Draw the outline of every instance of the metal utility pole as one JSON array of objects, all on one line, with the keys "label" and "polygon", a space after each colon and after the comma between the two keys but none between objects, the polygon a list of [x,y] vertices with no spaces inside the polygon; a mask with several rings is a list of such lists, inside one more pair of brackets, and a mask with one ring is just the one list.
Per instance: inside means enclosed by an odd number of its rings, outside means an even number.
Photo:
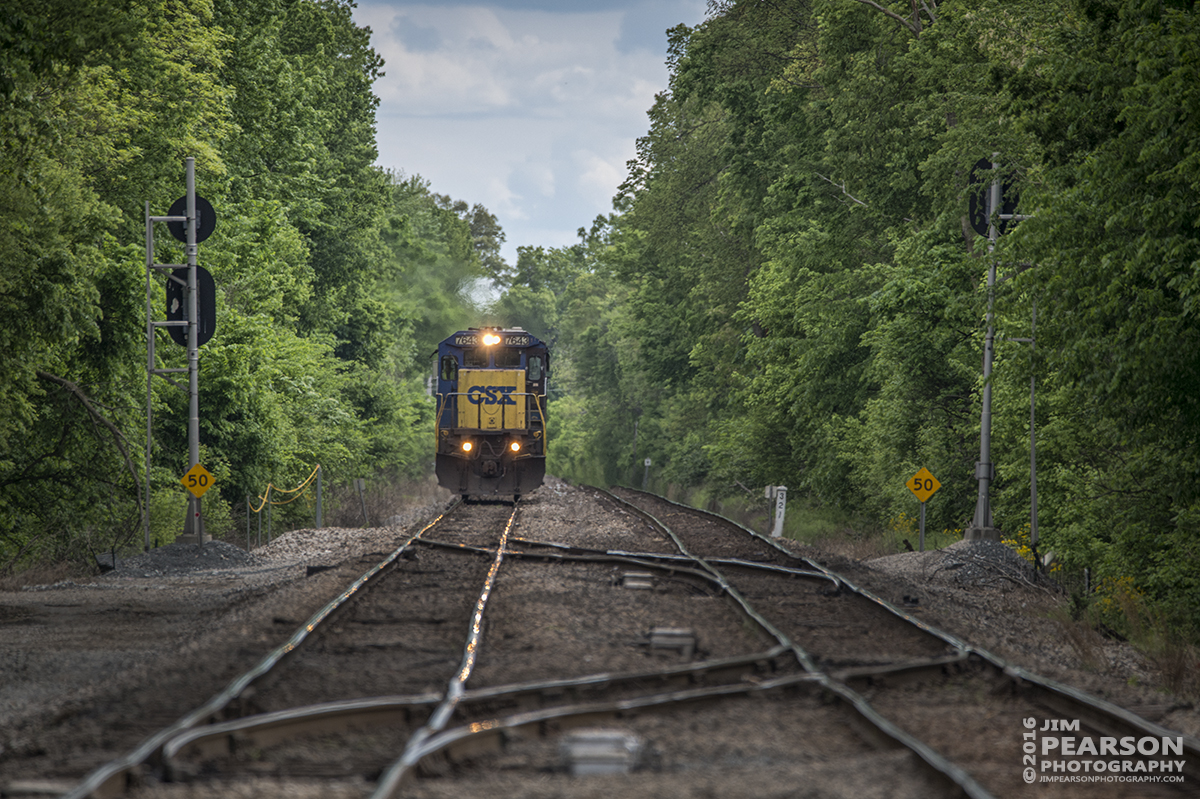
[{"label": "metal utility pole", "polygon": [[1040,568],[1038,552],[1038,522],[1037,499],[1036,465],[1035,402],[1036,368],[1036,299],[1032,306],[1031,329],[1031,373],[1030,436],[1031,490],[1031,548],[1034,558],[1035,568]]},{"label": "metal utility pole", "polygon": [[1030,465],[1031,473],[1030,496],[1031,505],[1030,522],[1030,528],[1031,550],[1034,557],[1034,567],[1040,570],[1040,565],[1038,553],[1038,523],[1037,500],[1036,463],[1036,423],[1035,404],[1036,376],[1036,298],[1032,302],[1031,331],[1030,338],[1015,338],[1010,340],[1016,342],[1027,343],[1031,344],[1030,357],[1031,378],[1030,383]]},{"label": "metal utility pole", "polygon": [[[152,430],[152,381],[156,374],[189,394],[188,436],[190,468],[181,480],[191,494],[181,542],[202,544],[209,539],[204,528],[200,497],[212,484],[212,477],[199,462],[199,417],[198,386],[199,347],[212,337],[215,327],[215,291],[211,275],[197,264],[198,243],[209,236],[215,226],[215,217],[211,205],[195,193],[195,159],[189,156],[185,160],[186,176],[186,194],[175,202],[166,216],[150,216],[150,203],[146,203],[147,333],[147,410],[146,495],[149,508],[151,493],[149,473],[153,447]],[[158,326],[167,328],[176,343],[187,348],[189,365],[185,368],[157,369],[155,358],[155,330]],[[171,234],[185,244],[186,264],[159,264],[154,261],[154,222],[166,222]],[[153,320],[153,282],[150,277],[154,270],[170,270],[167,279],[168,321]],[[185,387],[168,375],[187,371],[189,384]],[[145,522],[145,548],[151,545],[148,513]]]},{"label": "metal utility pole", "polygon": [[[199,313],[197,271],[197,227],[194,156],[186,157],[186,262],[188,275],[187,298],[188,325],[187,329],[189,414],[188,429],[189,451],[189,468],[199,465],[199,410],[198,387],[199,337]],[[200,497],[190,495],[188,499],[189,506],[182,542],[202,545],[207,537],[204,528]]]},{"label": "metal utility pole", "polygon": [[994,177],[990,185],[988,199],[988,231],[987,328],[984,347],[983,368],[983,387],[979,462],[975,466],[975,476],[978,481],[978,497],[972,524],[964,533],[964,540],[1000,540],[1000,531],[993,526],[990,504],[990,487],[995,475],[994,466],[991,461],[990,441],[992,408],[992,371],[994,347],[994,296],[996,280],[996,265],[993,255],[998,232],[999,215],[1001,208],[1001,183],[999,177],[998,153],[994,153],[991,168]]},{"label": "metal utility pole", "polygon": [[316,471],[316,494],[315,529],[322,529],[323,525],[322,484],[323,468],[318,464]]},{"label": "metal utility pole", "polygon": [[[995,245],[999,234],[1016,222],[1030,217],[1016,213],[1016,193],[1009,187],[1003,186],[997,161],[1000,153],[993,153],[991,162],[981,158],[972,171],[971,183],[977,182],[976,171],[991,171],[991,176],[986,207],[986,230],[978,214],[980,210],[975,204],[975,194],[972,194],[972,227],[981,235],[986,233],[988,239],[987,322],[983,362],[983,386],[979,461],[975,464],[975,476],[978,481],[978,496],[972,524],[964,533],[964,540],[1000,540],[1000,532],[994,525],[990,500],[990,488],[995,479],[995,470],[992,462],[990,445],[992,410],[992,373],[995,337],[994,302],[996,279]],[[1036,519],[1036,483],[1034,483],[1033,512]],[[1036,520],[1032,527],[1033,542],[1036,542]],[[1031,409],[1031,437],[1033,420]]]}]

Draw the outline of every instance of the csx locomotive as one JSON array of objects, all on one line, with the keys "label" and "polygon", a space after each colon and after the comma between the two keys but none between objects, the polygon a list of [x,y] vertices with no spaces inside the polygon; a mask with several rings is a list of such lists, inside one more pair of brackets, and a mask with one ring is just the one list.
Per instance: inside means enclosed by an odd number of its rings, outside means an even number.
[{"label": "csx locomotive", "polygon": [[546,440],[546,392],[549,375],[549,352],[546,345],[521,328],[473,328],[455,333],[439,343],[437,369],[437,432],[436,471],[440,485],[467,498],[518,497],[541,486],[545,472]]}]

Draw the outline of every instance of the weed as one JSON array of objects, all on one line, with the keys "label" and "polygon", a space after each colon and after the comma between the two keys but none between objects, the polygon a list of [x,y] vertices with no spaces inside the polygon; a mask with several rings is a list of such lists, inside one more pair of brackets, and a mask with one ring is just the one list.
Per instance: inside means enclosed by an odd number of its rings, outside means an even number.
[{"label": "weed", "polygon": [[35,564],[0,575],[0,591],[18,591],[27,586],[34,585],[48,585],[67,580],[75,580],[89,576],[81,566],[75,563],[60,563],[58,564]]},{"label": "weed", "polygon": [[[367,481],[366,488],[361,498],[352,483],[334,486],[325,492],[323,522],[326,526],[349,527],[360,527],[368,523],[372,526],[382,526],[387,524],[389,519],[413,509],[447,501],[451,498],[450,492],[438,486],[433,475],[419,480],[380,477]],[[366,518],[362,515],[365,500]]]},{"label": "weed", "polygon": [[1049,613],[1050,619],[1056,623],[1064,638],[1075,652],[1086,669],[1096,671],[1103,665],[1103,638],[1099,633],[1086,619],[1073,615],[1068,607],[1056,606]]},{"label": "weed", "polygon": [[[1089,604],[1086,597],[1072,596],[1071,612],[1096,631],[1108,631],[1109,635],[1127,641],[1145,657],[1157,674],[1160,684],[1174,694],[1193,700],[1200,698],[1200,648],[1196,643],[1196,631],[1172,622],[1164,612],[1152,604],[1131,576],[1126,575],[1118,577],[1106,577],[1099,582]],[[1083,613],[1078,613],[1080,606],[1085,607]]]},{"label": "weed", "polygon": [[[1028,562],[1034,564],[1036,560],[1032,545],[1030,524],[1026,523],[1013,535],[1001,541],[1015,551],[1018,555]],[[1057,561],[1051,563],[1047,570],[1050,575],[1057,577],[1062,571],[1062,563]]]},{"label": "weed", "polygon": [[[920,530],[919,517],[900,512],[889,520],[886,534],[889,539],[890,551],[882,554],[890,554],[920,547]],[[946,529],[938,530],[925,529],[924,550],[935,550],[942,549],[962,539],[962,528]]]}]

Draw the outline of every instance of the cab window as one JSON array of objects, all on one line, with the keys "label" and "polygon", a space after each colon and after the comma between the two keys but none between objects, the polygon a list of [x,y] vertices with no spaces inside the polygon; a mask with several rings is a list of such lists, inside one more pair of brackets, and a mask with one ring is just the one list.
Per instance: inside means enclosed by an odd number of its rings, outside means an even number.
[{"label": "cab window", "polygon": [[540,382],[542,375],[542,360],[540,356],[531,356],[528,360],[528,379],[532,382]]},{"label": "cab window", "polygon": [[488,367],[488,349],[479,348],[481,349],[465,350],[463,354],[464,358],[464,368],[484,368]]},{"label": "cab window", "polygon": [[502,348],[495,351],[495,366],[498,368],[519,368],[521,364],[521,350],[512,348]]},{"label": "cab window", "polygon": [[443,381],[453,381],[457,379],[458,364],[456,359],[452,356],[443,356],[441,359],[440,376]]}]

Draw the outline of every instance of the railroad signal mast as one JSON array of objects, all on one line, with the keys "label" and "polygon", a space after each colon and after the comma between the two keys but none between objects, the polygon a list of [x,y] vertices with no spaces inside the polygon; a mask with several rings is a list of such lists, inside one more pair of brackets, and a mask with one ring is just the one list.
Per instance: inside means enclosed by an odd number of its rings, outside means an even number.
[{"label": "railroad signal mast", "polygon": [[983,182],[981,172],[992,171],[985,207],[980,207],[977,193],[971,192],[970,218],[973,229],[980,235],[988,237],[987,324],[983,363],[983,387],[979,460],[975,465],[975,476],[978,481],[977,502],[971,526],[964,533],[964,540],[1000,540],[1000,530],[994,526],[990,502],[990,485],[995,479],[995,469],[991,459],[990,443],[992,408],[992,371],[995,335],[994,312],[994,297],[996,281],[996,262],[992,256],[998,236],[1019,221],[1029,217],[1015,213],[1017,197],[1011,186],[1003,184],[999,172],[998,153],[993,153],[991,160],[983,159],[976,163],[971,172],[971,183]]},{"label": "railroad signal mast", "polygon": [[[200,496],[211,486],[211,476],[199,463],[199,422],[198,379],[199,347],[210,339],[215,329],[215,290],[211,275],[197,264],[197,245],[211,234],[215,226],[215,214],[210,204],[195,193],[195,158],[190,156],[185,159],[187,193],[172,205],[167,216],[151,216],[148,201],[145,208],[147,321],[147,409],[145,550],[150,548],[149,506],[151,497],[150,468],[152,449],[152,382],[155,374],[189,394],[188,438],[189,442],[189,471],[194,486],[203,486],[199,491],[184,479],[190,493],[183,535],[177,541],[201,545],[212,538],[205,533]],[[157,264],[154,258],[154,222],[166,222],[171,234],[185,245],[186,264]],[[187,348],[187,367],[160,369],[155,366],[155,330],[158,326],[167,328],[173,340]],[[167,321],[154,321],[152,272],[169,269],[167,289]],[[189,376],[186,388],[169,375],[184,372]]]}]

